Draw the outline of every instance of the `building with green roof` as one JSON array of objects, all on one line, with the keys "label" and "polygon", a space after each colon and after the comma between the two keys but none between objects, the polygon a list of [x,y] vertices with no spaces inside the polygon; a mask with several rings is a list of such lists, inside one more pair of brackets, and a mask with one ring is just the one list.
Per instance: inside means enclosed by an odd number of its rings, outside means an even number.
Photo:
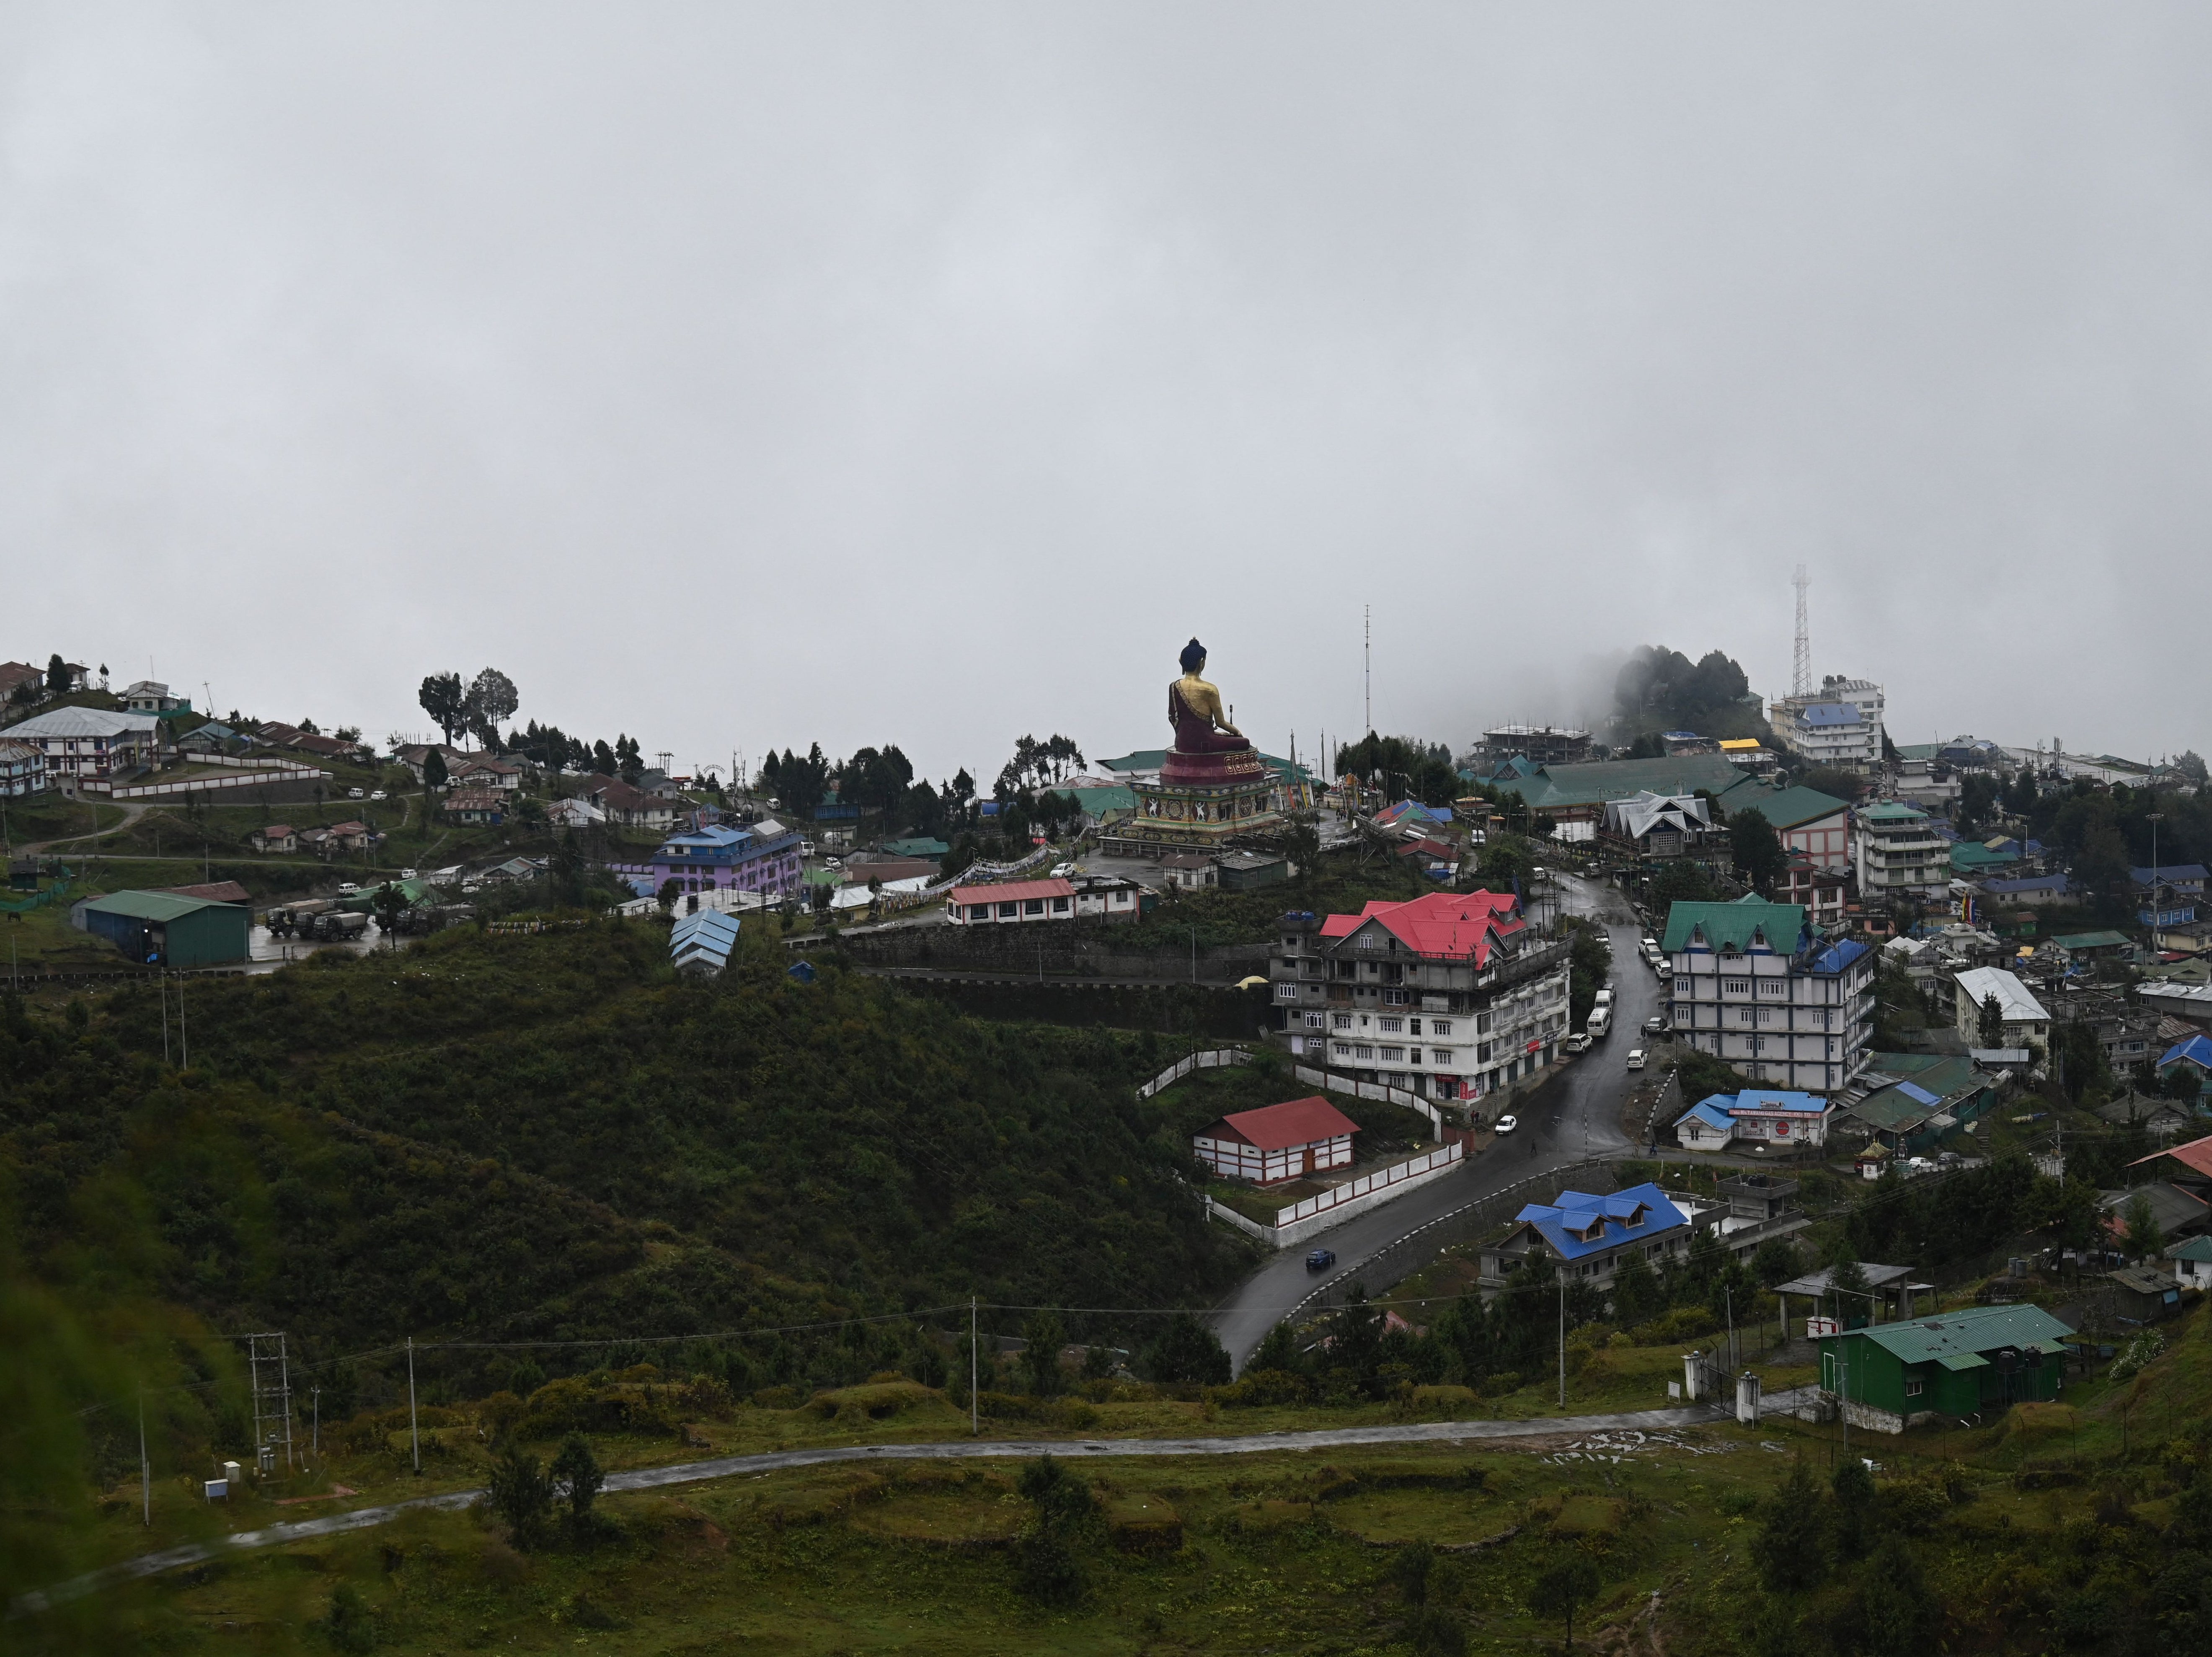
[{"label": "building with green roof", "polygon": [[140,964],[182,968],[245,961],[250,958],[252,914],[251,907],[154,891],[126,891],[88,900],[76,907],[85,932],[110,940],[126,958]]},{"label": "building with green roof", "polygon": [[2021,1401],[2054,1399],[2062,1389],[2064,1344],[2073,1332],[2047,1312],[2028,1304],[1970,1308],[1905,1322],[1871,1325],[1820,1337],[1820,1387],[1840,1404],[1850,1425],[1893,1434],[1923,1423],[1988,1415]]},{"label": "building with green roof", "polygon": [[1748,896],[1734,902],[1676,902],[1670,906],[1661,944],[1671,965],[1668,1021],[1679,1040],[1725,1061],[1751,1081],[1829,1095],[1848,1087],[1864,1064],[1871,1033],[1875,959],[1867,944],[1853,939],[1832,943],[1808,930],[1804,907]]}]

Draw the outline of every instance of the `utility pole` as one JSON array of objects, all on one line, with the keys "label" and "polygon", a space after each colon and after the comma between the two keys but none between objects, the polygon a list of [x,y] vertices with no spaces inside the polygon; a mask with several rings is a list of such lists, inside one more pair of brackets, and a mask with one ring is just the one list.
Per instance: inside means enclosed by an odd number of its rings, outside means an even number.
[{"label": "utility pole", "polygon": [[162,1029],[164,1048],[164,1066],[169,1065],[170,1059],[170,1044],[166,990],[167,970],[165,966],[157,978],[157,992],[161,998]]},{"label": "utility pole", "polygon": [[1368,731],[1371,733],[1374,728],[1371,708],[1371,604],[1363,605],[1363,675],[1364,713]]},{"label": "utility pole", "polygon": [[415,1381],[414,1345],[411,1336],[407,1338],[407,1351],[410,1442],[414,1472],[419,1476],[421,1470],[419,1437],[417,1423]]},{"label": "utility pole", "polygon": [[138,1391],[138,1424],[141,1452],[142,1496],[145,1525],[150,1528],[150,1466],[147,1451],[143,1405],[143,1384]]},{"label": "utility pole", "polygon": [[311,1453],[319,1460],[319,1385],[311,1389],[312,1412]]},{"label": "utility pole", "polygon": [[189,1070],[189,1046],[185,1016],[183,977],[179,974],[179,1035],[181,1060],[180,1069]]},{"label": "utility pole", "polygon": [[1558,1278],[1559,1292],[1559,1399],[1560,1410],[1564,1415],[1565,1400],[1565,1277],[1562,1272]]},{"label": "utility pole", "polygon": [[979,1410],[976,1392],[978,1381],[977,1313],[976,1298],[971,1293],[970,1393],[971,1411],[971,1438],[979,1433]]},{"label": "utility pole", "polygon": [[1739,1367],[1740,1362],[1733,1325],[1732,1300],[1732,1286],[1724,1285],[1724,1300],[1727,1310],[1727,1325],[1730,1370],[1732,1377]]}]

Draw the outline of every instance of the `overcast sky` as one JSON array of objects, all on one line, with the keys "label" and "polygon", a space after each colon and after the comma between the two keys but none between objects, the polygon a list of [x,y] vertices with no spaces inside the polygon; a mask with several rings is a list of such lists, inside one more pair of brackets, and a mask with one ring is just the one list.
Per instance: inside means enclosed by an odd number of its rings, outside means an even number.
[{"label": "overcast sky", "polygon": [[1898,741],[1963,732],[2143,755],[2212,744],[2203,686],[2212,480],[2212,8],[2099,6],[1042,5],[93,5],[0,13],[0,658],[67,654],[264,716],[419,731],[424,672],[501,666],[531,716],[696,763],[784,745],[899,743],[927,774],[994,773],[1018,733],[1066,731],[1094,757],[1165,740],[1164,689],[1194,632],[1241,724],[1273,751],[1361,727],[1361,606],[1373,605],[1375,724],[1463,745],[1486,721],[1601,715],[1611,661],[1640,642],[1732,653],[1769,695],[1789,688],[1794,564],[1811,566],[1814,666],[1884,682]]}]

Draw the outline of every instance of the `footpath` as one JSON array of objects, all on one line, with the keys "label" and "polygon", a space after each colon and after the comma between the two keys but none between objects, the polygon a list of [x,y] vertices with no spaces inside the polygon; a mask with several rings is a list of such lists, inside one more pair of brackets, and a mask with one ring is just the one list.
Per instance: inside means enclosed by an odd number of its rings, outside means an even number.
[{"label": "footpath", "polygon": [[[1048,1453],[1062,1460],[1236,1454],[1420,1442],[1455,1442],[1625,1431],[1664,1431],[1727,1419],[1731,1411],[1723,1405],[1702,1405],[1663,1410],[1575,1417],[1391,1424],[1247,1435],[1054,1441],[970,1441],[823,1448],[733,1456],[609,1474],[602,1489],[607,1493],[653,1489],[836,1462],[1024,1458]],[[241,1532],[214,1542],[191,1544],[141,1556],[46,1590],[21,1596],[11,1607],[11,1615],[32,1613],[106,1587],[204,1563],[230,1554],[376,1527],[413,1511],[465,1509],[487,1493],[474,1488]]]}]

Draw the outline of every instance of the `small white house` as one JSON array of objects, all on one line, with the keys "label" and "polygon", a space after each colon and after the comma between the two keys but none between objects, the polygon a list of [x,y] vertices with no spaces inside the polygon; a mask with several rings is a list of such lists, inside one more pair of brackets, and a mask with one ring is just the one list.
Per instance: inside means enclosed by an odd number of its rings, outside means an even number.
[{"label": "small white house", "polygon": [[1319,1095],[1220,1118],[1194,1137],[1196,1157],[1219,1175],[1263,1185],[1284,1182],[1334,1168],[1349,1167],[1353,1160],[1352,1137],[1358,1126]]},{"label": "small white house", "polygon": [[2182,1289],[2201,1291],[2212,1289],[2212,1237],[2200,1235],[2169,1248],[2163,1257]]},{"label": "small white house", "polygon": [[1049,878],[991,885],[955,886],[949,896],[945,917],[952,924],[963,926],[989,925],[1073,920],[1076,911],[1076,890],[1066,878]]}]

